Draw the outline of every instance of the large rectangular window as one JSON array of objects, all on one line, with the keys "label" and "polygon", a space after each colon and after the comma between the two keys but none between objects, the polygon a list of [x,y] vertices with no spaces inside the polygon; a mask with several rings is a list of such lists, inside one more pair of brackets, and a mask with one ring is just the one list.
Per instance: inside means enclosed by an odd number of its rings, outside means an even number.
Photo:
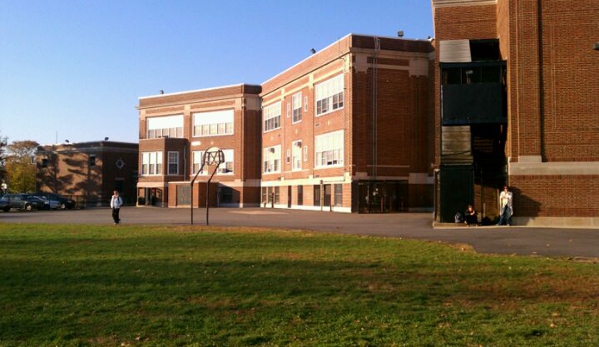
[{"label": "large rectangular window", "polygon": [[162,175],[162,152],[161,151],[157,152],[142,152],[142,175]]},{"label": "large rectangular window", "polygon": [[280,172],[281,168],[280,166],[281,158],[281,145],[270,147],[264,149],[263,158],[263,169],[264,173],[273,173]]},{"label": "large rectangular window", "polygon": [[183,138],[183,114],[180,115],[176,115],[155,117],[147,118],[147,139],[167,137]]},{"label": "large rectangular window", "polygon": [[229,109],[227,110],[223,110],[195,113],[193,115],[193,136],[196,137],[222,135],[230,135],[234,133],[234,109]]},{"label": "large rectangular window", "polygon": [[265,132],[277,129],[281,127],[281,103],[277,101],[277,103],[267,106],[263,108],[263,118],[264,122],[263,127]]},{"label": "large rectangular window", "polygon": [[173,151],[169,151],[168,154],[168,175],[178,175],[179,173],[179,152]]},{"label": "large rectangular window", "polygon": [[223,149],[224,159],[225,157],[225,162],[221,163],[220,163],[217,174],[233,174],[234,154],[234,150],[232,149]]},{"label": "large rectangular window", "polygon": [[[202,167],[204,154],[204,151],[193,151],[192,154],[192,166],[193,164],[192,171],[192,175],[194,175],[195,176],[198,171]],[[200,175],[207,175],[208,173],[207,167],[204,167],[200,173]]]},{"label": "large rectangular window", "polygon": [[343,185],[341,184],[335,184],[334,187],[334,206],[342,206],[343,204]]},{"label": "large rectangular window", "polygon": [[315,167],[318,168],[333,166],[342,166],[344,158],[344,131],[342,130],[320,135],[315,137]]},{"label": "large rectangular window", "polygon": [[297,93],[292,96],[292,103],[293,123],[294,123],[298,122],[302,120],[302,93],[300,92],[301,93]]},{"label": "large rectangular window", "polygon": [[315,86],[316,113],[317,117],[341,108],[344,106],[344,75],[339,75]]},{"label": "large rectangular window", "polygon": [[302,169],[302,141],[301,140],[292,142],[292,170],[297,171]]}]

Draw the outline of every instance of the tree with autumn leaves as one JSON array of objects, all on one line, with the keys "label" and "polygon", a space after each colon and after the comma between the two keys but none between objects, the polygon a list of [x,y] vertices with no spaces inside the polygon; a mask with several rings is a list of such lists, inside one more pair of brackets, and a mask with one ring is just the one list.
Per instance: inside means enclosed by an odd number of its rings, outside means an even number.
[{"label": "tree with autumn leaves", "polygon": [[7,183],[9,192],[17,193],[36,192],[36,176],[37,168],[35,162],[35,157],[37,149],[39,145],[37,142],[28,140],[22,141],[14,141],[8,145],[4,139],[4,144],[0,149],[0,157],[4,164],[5,174],[3,181]]},{"label": "tree with autumn leaves", "polygon": [[2,137],[0,134],[0,184],[2,184],[6,182],[6,176],[5,159],[5,155],[4,155],[6,144],[7,146],[7,141],[6,137]]}]

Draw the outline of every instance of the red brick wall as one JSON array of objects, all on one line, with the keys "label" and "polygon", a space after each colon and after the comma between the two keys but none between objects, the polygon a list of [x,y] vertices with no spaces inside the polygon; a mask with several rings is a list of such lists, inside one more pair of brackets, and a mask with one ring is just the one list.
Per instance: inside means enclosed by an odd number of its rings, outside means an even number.
[{"label": "red brick wall", "polygon": [[563,217],[595,217],[599,215],[599,205],[596,198],[599,194],[599,175],[557,175],[531,176],[510,176],[510,183],[513,187],[514,197],[514,212],[516,216]]}]

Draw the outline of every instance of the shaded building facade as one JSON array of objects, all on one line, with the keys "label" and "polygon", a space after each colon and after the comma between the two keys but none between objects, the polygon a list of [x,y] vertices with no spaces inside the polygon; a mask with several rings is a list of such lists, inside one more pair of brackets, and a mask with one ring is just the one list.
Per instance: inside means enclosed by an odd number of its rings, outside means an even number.
[{"label": "shaded building facade", "polygon": [[436,56],[434,97],[435,109],[435,164],[437,168],[435,199],[436,220],[451,222],[456,211],[462,211],[471,202],[490,223],[498,216],[498,194],[504,184],[510,186],[514,193],[515,223],[521,225],[599,225],[599,129],[595,125],[599,120],[599,52],[593,50],[593,46],[599,39],[599,2],[594,0],[569,1],[505,0],[432,0],[435,31]]},{"label": "shaded building facade", "polygon": [[138,144],[110,141],[95,141],[93,142],[68,143],[39,146],[37,152],[37,181],[38,191],[59,194],[77,201],[78,206],[107,206],[115,188],[119,190],[126,204],[134,204],[136,197],[136,187],[138,172]]}]

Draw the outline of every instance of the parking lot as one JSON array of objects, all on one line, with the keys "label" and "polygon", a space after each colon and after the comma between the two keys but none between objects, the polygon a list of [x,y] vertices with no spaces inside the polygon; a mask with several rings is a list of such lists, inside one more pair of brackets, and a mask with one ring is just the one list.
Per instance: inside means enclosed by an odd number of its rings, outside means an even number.
[{"label": "parking lot", "polygon": [[[576,258],[599,258],[599,229],[578,229],[513,227],[456,227],[452,225],[433,227],[432,213],[371,214],[354,214],[277,209],[243,208],[211,208],[209,212],[208,219],[210,226],[235,226],[275,228],[376,236],[394,237],[471,245],[477,252],[486,253],[529,255]],[[109,208],[89,208],[88,209],[26,212],[13,211],[5,213],[0,212],[0,223],[44,223],[113,225]],[[131,224],[140,225],[190,225],[192,216],[191,209],[180,209],[148,207],[125,207],[120,210],[123,225]],[[193,209],[193,225],[206,226],[206,209]]]}]

